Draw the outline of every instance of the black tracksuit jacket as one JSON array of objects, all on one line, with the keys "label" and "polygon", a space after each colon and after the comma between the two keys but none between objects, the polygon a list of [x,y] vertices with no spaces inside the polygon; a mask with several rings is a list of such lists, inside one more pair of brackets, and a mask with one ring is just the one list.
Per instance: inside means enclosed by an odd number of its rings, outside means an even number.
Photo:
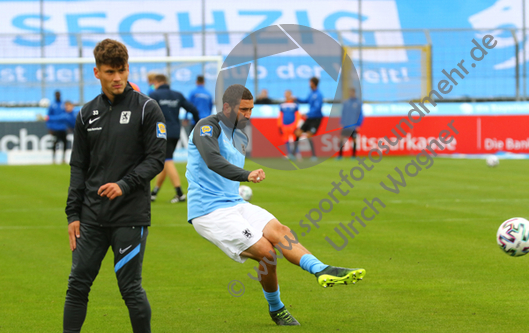
[{"label": "black tracksuit jacket", "polygon": [[[68,223],[79,220],[83,223],[101,226],[117,227],[126,226],[149,226],[151,221],[150,204],[150,180],[163,170],[165,158],[166,138],[165,120],[160,108],[156,101],[134,90],[127,84],[124,93],[116,97],[112,104],[103,93],[83,106],[76,120],[74,139],[70,164],[71,172],[66,211]],[[98,188],[107,183],[118,183],[124,195],[111,200],[97,194]]]}]

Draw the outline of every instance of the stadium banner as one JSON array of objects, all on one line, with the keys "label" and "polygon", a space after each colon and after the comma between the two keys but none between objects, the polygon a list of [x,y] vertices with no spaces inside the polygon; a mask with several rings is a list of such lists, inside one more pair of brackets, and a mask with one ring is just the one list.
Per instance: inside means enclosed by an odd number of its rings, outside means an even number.
[{"label": "stadium banner", "polygon": [[[439,138],[439,132],[447,128],[447,124],[454,120],[453,125],[458,132],[453,141],[443,150],[433,147],[438,154],[493,154],[498,152],[529,153],[529,135],[526,130],[529,126],[529,115],[488,115],[444,116],[426,116],[408,132],[388,154],[393,155],[407,155],[420,153],[432,138]],[[51,147],[54,140],[43,122],[0,122],[0,164],[52,164]],[[366,116],[357,136],[357,149],[359,155],[366,155],[372,148],[376,148],[378,140],[386,136],[392,137],[391,131],[401,120],[403,116]],[[256,117],[251,120],[253,126],[266,136],[266,140],[271,142],[273,146],[258,141],[264,139],[263,136],[251,135],[251,156],[257,158],[277,157],[277,148],[283,144],[277,128],[277,118],[262,118]],[[340,119],[325,117],[314,139],[317,156],[331,156],[336,154],[339,149],[339,140],[340,130],[325,133],[326,126],[337,127]],[[181,139],[174,154],[174,162],[185,162],[187,158],[187,133],[182,128]],[[310,156],[310,147],[303,139],[299,147],[303,155]],[[67,137],[69,142],[66,158],[68,163],[73,136],[70,132]],[[62,156],[62,146],[59,144],[55,163],[59,163]],[[344,147],[345,157],[350,155],[351,145],[349,141]]]},{"label": "stadium banner", "polygon": [[[147,56],[162,57],[169,51],[171,56],[226,55],[249,33],[270,25],[285,24],[300,24],[324,31],[345,46],[353,49],[359,46],[360,38],[357,29],[362,21],[362,66],[356,66],[359,59],[358,52],[352,52],[353,60],[363,81],[363,99],[374,101],[400,101],[415,98],[427,74],[423,69],[424,54],[414,47],[427,45],[431,39],[433,58],[431,81],[437,82],[444,77],[440,69],[450,70],[458,60],[467,56],[474,38],[479,40],[489,32],[499,42],[493,51],[479,65],[482,72],[465,77],[465,83],[451,93],[451,98],[487,98],[492,97],[514,98],[516,94],[516,41],[522,41],[521,1],[507,0],[468,0],[462,9],[459,0],[447,0],[434,4],[428,1],[402,0],[363,0],[360,13],[358,1],[342,0],[311,1],[299,0],[238,1],[234,0],[216,1],[206,0],[202,23],[202,6],[191,0],[155,0],[145,1],[99,0],[42,1],[45,38],[39,37],[41,1],[0,1],[0,17],[3,23],[0,39],[0,58],[78,57],[80,53],[89,58],[95,45],[103,36],[120,40],[127,45],[131,57]],[[0,101],[20,103],[38,102],[42,97],[42,90],[49,99],[55,89],[61,89],[70,100],[80,101],[79,82],[83,76],[85,99],[98,93],[99,87],[92,74],[92,65],[53,64],[47,65],[0,65]],[[295,95],[305,97],[308,92],[308,80],[312,75],[321,76],[321,90],[326,98],[332,98],[337,85],[317,64],[301,50],[294,50],[281,55],[259,59],[258,67],[259,89],[268,88],[270,98],[280,99],[285,89],[293,89]],[[206,82],[216,80],[215,64],[199,65],[187,67],[175,64],[169,73],[172,86],[186,94],[192,89],[196,74],[206,74]],[[142,90],[147,90],[146,74],[150,71],[164,71],[165,65],[143,64],[131,64],[131,80],[139,85]],[[483,30],[433,31],[427,37],[423,29],[462,28]],[[40,80],[45,79],[45,88],[39,88]],[[22,87],[37,87],[37,89],[19,89]],[[518,29],[513,36],[510,28]],[[253,83],[249,88],[255,94]],[[412,32],[404,29],[421,29]],[[523,42],[517,42],[520,50]],[[206,33],[202,35],[202,24]]]},{"label": "stadium banner", "polygon": [[[401,126],[409,133],[403,134],[398,144],[389,151],[388,155],[408,155],[417,154],[427,146],[432,139],[438,139],[441,131],[448,129],[448,124],[453,121],[452,125],[459,133],[455,135],[453,140],[442,150],[436,146],[432,146],[437,154],[493,154],[498,152],[529,153],[529,134],[527,130],[529,123],[529,115],[506,115],[504,116],[426,116],[409,131],[406,125]],[[377,147],[377,142],[387,136],[394,142],[396,138],[392,131],[404,117],[400,116],[373,116],[365,118],[356,138],[358,155],[367,155],[370,150]],[[272,145],[258,140],[266,140],[261,136],[253,135],[252,150],[252,158],[267,158],[277,156],[277,148],[283,145],[277,126],[277,120],[269,118],[252,118],[252,125],[261,132]],[[331,156],[336,154],[340,147],[340,129],[325,133],[325,128],[339,128],[339,119],[324,117],[319,130],[313,138],[317,156]],[[310,148],[306,140],[302,140],[299,146],[300,151],[304,157],[310,156]],[[344,146],[344,156],[350,156],[351,146],[350,141]]]},{"label": "stadium banner", "polygon": [[[54,137],[49,132],[44,122],[34,122],[0,122],[0,164],[18,165],[23,164],[52,164],[52,145],[54,141]],[[65,156],[66,162],[69,162],[70,152],[71,146],[73,142],[73,134],[69,133],[67,136],[68,144],[67,151]],[[62,157],[62,142],[58,146],[58,151],[55,162],[60,164]]]}]

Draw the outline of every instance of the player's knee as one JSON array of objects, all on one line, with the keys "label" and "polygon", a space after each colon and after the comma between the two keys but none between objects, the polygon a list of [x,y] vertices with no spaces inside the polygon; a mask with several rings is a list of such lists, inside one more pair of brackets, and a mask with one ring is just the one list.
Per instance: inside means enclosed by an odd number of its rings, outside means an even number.
[{"label": "player's knee", "polygon": [[130,285],[124,286],[119,286],[120,292],[123,299],[126,303],[129,302],[134,302],[142,298],[145,293],[144,289],[142,288],[141,284],[137,283],[135,283]]},{"label": "player's knee", "polygon": [[277,224],[274,229],[272,233],[268,236],[269,241],[273,244],[277,244],[285,240],[285,236],[292,238],[292,236],[291,229],[287,226],[284,225],[279,222],[277,222]]},{"label": "player's knee", "polygon": [[91,284],[84,283],[81,281],[79,281],[71,278],[68,284],[67,294],[66,298],[70,300],[80,301],[82,302],[86,302],[88,301],[88,297],[90,290]]},{"label": "player's knee", "polygon": [[273,261],[274,259],[275,251],[271,243],[267,240],[263,238],[261,239],[263,240],[257,250],[256,255],[259,262],[265,258],[269,261]]}]

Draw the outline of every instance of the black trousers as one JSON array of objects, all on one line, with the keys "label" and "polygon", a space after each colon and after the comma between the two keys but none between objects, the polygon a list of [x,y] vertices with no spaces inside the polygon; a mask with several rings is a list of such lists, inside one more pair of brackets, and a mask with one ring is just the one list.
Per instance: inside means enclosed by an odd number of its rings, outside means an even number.
[{"label": "black trousers", "polygon": [[88,297],[91,287],[101,267],[101,263],[110,246],[114,254],[114,268],[122,297],[128,309],[134,333],[150,333],[151,308],[141,283],[142,265],[148,231],[147,227],[100,227],[81,223],[80,236],[77,240],[77,246],[72,255],[72,265],[64,309],[63,328],[63,333],[80,332],[86,316]]},{"label": "black trousers", "polygon": [[59,142],[62,142],[63,144],[63,154],[67,149],[67,132],[65,131],[51,131],[51,134],[54,136],[55,140],[54,140],[52,148],[53,156],[55,156],[56,148]]},{"label": "black trousers", "polygon": [[354,130],[348,128],[342,129],[341,136],[341,137],[346,139],[340,142],[339,156],[342,157],[343,153],[343,147],[351,137],[352,141],[352,151],[351,155],[352,157],[356,157],[356,153],[357,149],[356,142],[357,132],[355,128]]}]

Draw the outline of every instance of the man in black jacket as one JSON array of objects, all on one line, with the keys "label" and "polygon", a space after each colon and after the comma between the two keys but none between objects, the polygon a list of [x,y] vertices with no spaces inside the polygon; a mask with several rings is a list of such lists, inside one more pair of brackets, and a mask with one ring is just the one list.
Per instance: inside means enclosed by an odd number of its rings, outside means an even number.
[{"label": "man in black jacket", "polygon": [[151,309],[141,282],[142,264],[150,220],[150,180],[163,169],[167,134],[163,114],[155,101],[132,89],[127,80],[129,72],[127,49],[123,44],[114,40],[106,39],[97,44],[94,50],[96,65],[94,75],[101,82],[102,93],[93,100],[84,105],[77,117],[74,134],[74,142],[71,159],[71,176],[66,210],[72,259],[72,264],[64,310],[63,332],[80,332],[86,313],[89,291],[109,247],[114,251],[114,268],[122,296],[128,308],[134,333],[150,331]]},{"label": "man in black jacket", "polygon": [[173,162],[173,155],[178,142],[180,138],[181,126],[179,115],[181,107],[192,114],[196,124],[199,120],[199,113],[195,106],[188,101],[181,93],[170,89],[166,76],[162,74],[158,74],[153,78],[155,90],[148,95],[158,102],[166,120],[167,130],[167,143],[164,169],[157,177],[155,186],[151,194],[151,201],[155,201],[158,193],[165,179],[166,175],[168,175],[176,192],[175,196],[170,203],[184,202],[186,198],[181,189],[181,184],[178,172]]}]

